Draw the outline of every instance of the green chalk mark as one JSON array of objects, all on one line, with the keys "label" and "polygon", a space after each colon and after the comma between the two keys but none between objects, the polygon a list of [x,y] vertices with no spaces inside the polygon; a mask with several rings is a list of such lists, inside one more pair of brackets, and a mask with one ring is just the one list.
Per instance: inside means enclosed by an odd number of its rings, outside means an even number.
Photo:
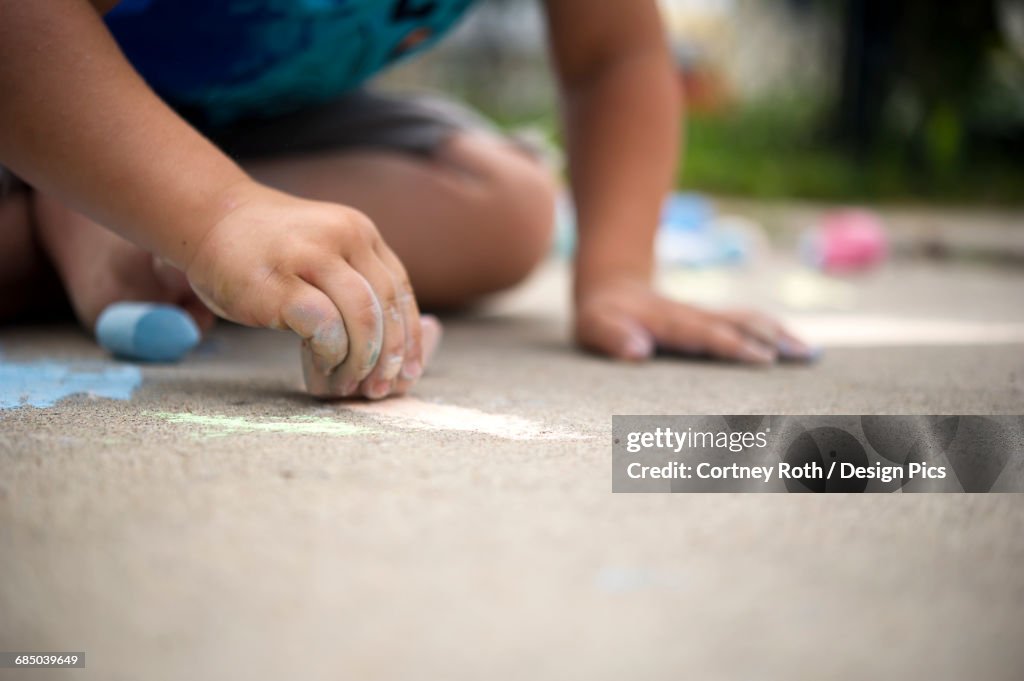
[{"label": "green chalk mark", "polygon": [[295,416],[272,419],[257,420],[239,416],[215,415],[201,415],[189,413],[157,412],[145,412],[149,415],[155,416],[172,423],[179,423],[194,427],[198,434],[210,437],[220,437],[237,434],[257,432],[268,432],[298,435],[314,435],[347,436],[377,433],[375,430],[325,417],[307,416]]}]

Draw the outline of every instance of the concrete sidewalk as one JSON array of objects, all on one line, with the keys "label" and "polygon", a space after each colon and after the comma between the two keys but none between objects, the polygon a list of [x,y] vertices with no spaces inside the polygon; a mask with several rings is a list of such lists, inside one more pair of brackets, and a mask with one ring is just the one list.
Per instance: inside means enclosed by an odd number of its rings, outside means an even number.
[{"label": "concrete sidewalk", "polygon": [[[890,338],[834,332],[820,364],[756,370],[705,362],[661,359],[643,366],[624,366],[573,352],[565,342],[565,269],[554,265],[485,312],[447,322],[443,349],[411,401],[357,407],[314,403],[301,394],[296,344],[287,335],[222,326],[183,366],[146,368],[130,401],[70,397],[51,407],[0,410],[0,650],[85,650],[88,667],[75,678],[144,679],[481,679],[1020,679],[1024,669],[1024,503],[1016,496],[611,495],[609,488],[611,414],[620,413],[1023,413],[1024,343],[1015,340],[1024,321],[1024,271],[897,264],[847,290],[818,292],[835,315],[893,325]],[[748,272],[671,275],[665,284],[681,295],[711,303],[748,302],[768,306],[820,331],[836,327],[819,310],[786,308],[790,265],[781,261]],[[103,358],[93,345],[73,329],[16,329],[0,334],[4,360]],[[69,671],[0,672],[0,678],[65,679]]]}]

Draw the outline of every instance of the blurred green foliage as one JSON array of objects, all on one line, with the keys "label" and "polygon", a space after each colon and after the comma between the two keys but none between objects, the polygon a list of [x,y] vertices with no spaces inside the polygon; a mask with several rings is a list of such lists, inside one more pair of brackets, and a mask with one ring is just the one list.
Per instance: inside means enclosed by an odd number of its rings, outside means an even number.
[{"label": "blurred green foliage", "polygon": [[868,153],[855,158],[842,147],[829,143],[822,131],[823,110],[811,100],[754,102],[722,114],[691,114],[687,127],[687,141],[677,181],[680,187],[718,193],[773,198],[803,198],[836,201],[896,201],[917,200],[977,203],[1024,204],[1024,164],[1014,163],[1004,155],[977,153],[964,155],[958,138],[962,134],[956,117],[938,111],[927,126],[929,157],[922,158],[913,145],[897,134],[888,134]]},{"label": "blurred green foliage", "polygon": [[[995,0],[789,0],[773,0],[799,13],[823,8],[836,33],[828,59],[827,80],[805,90],[781,89],[761,100],[740,99],[713,113],[693,112],[688,115],[686,148],[681,152],[677,185],[683,189],[766,198],[802,198],[836,202],[917,201],[1024,206],[1024,49],[1009,40]],[[517,76],[507,78],[516,88],[502,88],[493,75],[503,70],[513,75],[543,71],[543,63],[518,56],[473,70],[480,60],[457,62],[464,77],[446,85],[507,128],[536,127],[557,138],[553,90],[540,97],[524,97],[522,83],[537,83]]]},{"label": "blurred green foliage", "polygon": [[[679,189],[769,199],[807,199],[838,202],[926,202],[966,204],[990,204],[1016,206],[1024,204],[1024,163],[1014,163],[1011,157],[980,149],[965,156],[957,138],[961,133],[954,117],[940,117],[928,126],[929,149],[939,150],[937,157],[921,156],[917,147],[898,133],[888,133],[873,152],[855,157],[844,147],[831,142],[822,121],[827,120],[827,105],[818,98],[755,102],[716,114],[690,114],[686,123],[686,144],[681,152],[676,184]],[[489,110],[482,98],[471,98],[504,129],[535,128],[557,141],[561,139],[554,113],[546,112],[528,116],[510,116],[500,110]]]}]

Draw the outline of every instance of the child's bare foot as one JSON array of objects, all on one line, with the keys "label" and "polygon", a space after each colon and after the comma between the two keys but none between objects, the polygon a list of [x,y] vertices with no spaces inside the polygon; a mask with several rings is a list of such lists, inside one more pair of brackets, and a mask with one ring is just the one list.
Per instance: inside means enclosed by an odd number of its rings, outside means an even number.
[{"label": "child's bare foot", "polygon": [[91,220],[69,209],[59,202],[36,192],[32,201],[40,240],[58,272],[79,322],[91,333],[101,312],[111,303],[125,301],[139,301],[175,304],[189,312],[204,333],[212,327],[216,317],[198,300],[181,271],[157,260],[150,254]]},{"label": "child's bare foot", "polygon": [[[31,300],[31,292],[23,290],[26,286],[30,286],[39,263],[37,249],[32,238],[28,207],[28,193],[24,191],[13,192],[7,195],[3,194],[4,188],[0,185],[0,293],[0,321],[8,320],[25,311]],[[0,184],[4,180],[0,174]]]}]

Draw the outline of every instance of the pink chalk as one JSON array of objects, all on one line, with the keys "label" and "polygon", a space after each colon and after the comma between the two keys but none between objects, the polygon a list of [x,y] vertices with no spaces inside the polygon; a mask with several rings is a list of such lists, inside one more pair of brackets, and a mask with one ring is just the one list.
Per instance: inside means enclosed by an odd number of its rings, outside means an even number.
[{"label": "pink chalk", "polygon": [[804,235],[801,242],[801,251],[803,258],[808,264],[828,272],[841,273],[864,271],[872,268],[884,261],[888,252],[888,240],[881,219],[872,212],[860,209],[845,209],[828,213],[822,217],[819,226]]}]

